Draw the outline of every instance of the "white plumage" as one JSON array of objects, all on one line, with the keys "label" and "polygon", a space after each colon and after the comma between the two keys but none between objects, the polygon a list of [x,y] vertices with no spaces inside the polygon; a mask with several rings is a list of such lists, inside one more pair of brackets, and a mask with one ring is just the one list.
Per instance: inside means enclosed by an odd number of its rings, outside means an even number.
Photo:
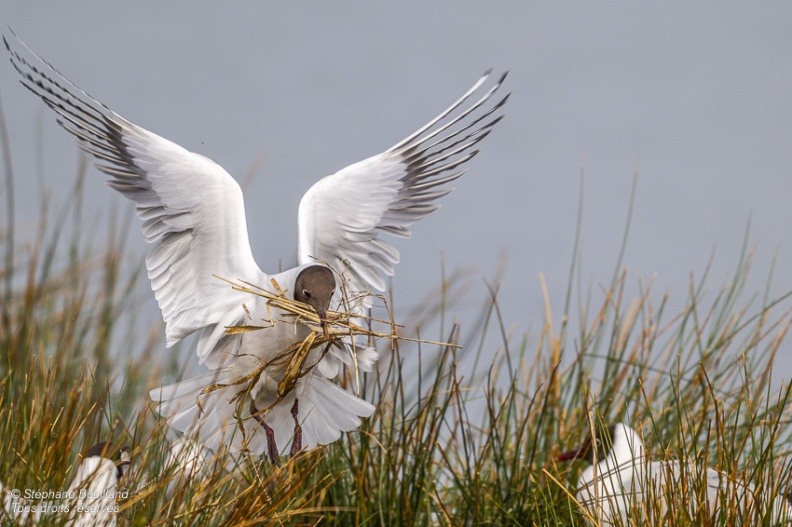
[{"label": "white plumage", "polygon": [[120,478],[125,474],[130,462],[128,447],[124,446],[118,449],[111,443],[104,442],[95,445],[88,450],[80,462],[63,499],[27,499],[18,488],[15,495],[0,483],[0,496],[3,502],[0,511],[0,525],[36,525],[45,520],[55,521],[60,525],[59,519],[68,518],[64,525],[68,527],[115,527],[117,523],[118,498],[121,491],[119,487]]},{"label": "white plumage", "polygon": [[[637,517],[631,514],[640,510],[641,517],[651,525],[666,525],[666,516],[682,509],[692,516],[703,503],[709,518],[716,519],[724,503],[730,511],[733,505],[747,518],[755,518],[755,507],[764,507],[759,517],[771,514],[770,525],[792,525],[792,508],[786,498],[780,495],[773,496],[766,490],[759,493],[750,483],[735,481],[726,474],[712,468],[699,468],[695,464],[679,460],[651,461],[646,456],[643,442],[637,432],[625,424],[619,423],[603,429],[600,433],[588,437],[580,448],[558,455],[557,461],[584,458],[590,463],[582,472],[577,484],[576,498],[589,517],[596,519],[602,525],[633,525]],[[704,488],[706,495],[696,495],[698,488]]]},{"label": "white plumage", "polygon": [[[294,390],[278,403],[275,388],[283,377],[283,369],[267,368],[246,399],[231,404],[239,385],[202,394],[203,389],[214,384],[233,384],[309,334],[306,327],[281,322],[282,312],[267,308],[265,299],[236,291],[213,275],[269,288],[271,278],[292,296],[300,273],[320,261],[345,274],[352,292],[386,288],[385,277],[393,275],[399,252],[379,236],[383,233],[409,238],[412,224],[440,206],[434,201],[453,190],[446,185],[463,174],[460,166],[477,154],[476,145],[503,116],[493,116],[509,96],[491,102],[506,74],[483,90],[491,74],[487,73],[450,108],[392,148],[321,179],[306,192],[299,206],[298,267],[274,275],[263,272],[254,261],[249,243],[242,192],[235,180],[219,164],[131,123],[80,89],[21,43],[26,52],[13,50],[5,40],[23,84],[58,114],[58,122],[79,140],[80,147],[98,159],[98,168],[110,176],[109,185],[134,202],[146,241],[154,245],[146,258],[147,273],[164,320],[168,347],[194,332],[200,332],[197,349],[200,362],[212,370],[208,374],[150,392],[174,427],[201,438],[210,449],[225,443],[261,454],[268,448],[263,426],[272,427],[279,453],[289,450],[294,432],[292,408],[302,429],[302,443],[305,449],[335,441],[342,432],[358,428],[361,418],[371,415],[375,407],[331,382],[343,364],[350,363],[349,350],[332,349],[324,357],[314,350],[306,364],[319,364],[299,380]],[[225,328],[244,324],[273,326],[261,331],[229,335]],[[363,369],[370,369],[377,358],[376,351],[368,347],[356,357]],[[262,426],[250,413],[276,404],[264,415]],[[328,307],[335,310],[342,298],[337,288]]]},{"label": "white plumage", "polygon": [[118,497],[120,490],[119,481],[129,463],[129,455],[124,447],[118,450],[110,443],[99,443],[90,449],[82,460],[68,489],[75,497],[69,504],[69,513],[70,521],[65,524],[71,527],[113,527],[117,526]]}]

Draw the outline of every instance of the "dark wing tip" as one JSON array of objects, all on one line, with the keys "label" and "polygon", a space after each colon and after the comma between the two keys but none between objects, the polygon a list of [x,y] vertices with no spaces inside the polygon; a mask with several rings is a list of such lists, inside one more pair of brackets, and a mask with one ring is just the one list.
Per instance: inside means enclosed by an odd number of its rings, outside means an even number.
[{"label": "dark wing tip", "polygon": [[[10,52],[12,52],[9,41],[8,40],[5,34],[3,36],[3,41],[7,50]],[[11,25],[7,25],[7,29],[10,34],[17,40],[19,40],[19,38],[10,26]]]},{"label": "dark wing tip", "polygon": [[[506,70],[502,73],[501,73],[495,85],[498,86],[504,83],[510,72],[510,70]],[[485,79],[489,77],[493,74],[494,68],[489,68],[482,74],[481,79]]]}]

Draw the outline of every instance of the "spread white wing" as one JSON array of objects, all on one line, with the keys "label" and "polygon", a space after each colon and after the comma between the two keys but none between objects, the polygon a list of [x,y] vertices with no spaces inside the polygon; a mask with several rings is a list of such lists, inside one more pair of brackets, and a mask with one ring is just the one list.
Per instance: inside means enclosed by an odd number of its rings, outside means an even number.
[{"label": "spread white wing", "polygon": [[508,100],[508,95],[489,104],[507,76],[504,74],[476,100],[465,108],[461,108],[491,77],[488,71],[463,96],[437,117],[408,137],[385,152],[349,166],[319,181],[311,187],[301,200],[299,211],[299,235],[298,258],[300,265],[310,263],[317,259],[328,263],[339,271],[347,269],[351,280],[361,286],[367,285],[384,292],[386,286],[385,276],[393,276],[395,266],[399,261],[399,252],[378,236],[383,232],[402,237],[411,237],[410,225],[441,206],[435,200],[453,191],[447,184],[465,173],[459,167],[477,154],[476,146],[503,116],[491,116]]},{"label": "spread white wing", "polygon": [[142,230],[147,242],[154,244],[146,259],[148,274],[165,322],[168,347],[199,328],[218,323],[231,307],[238,307],[244,300],[225,283],[211,276],[215,274],[231,279],[240,278],[261,283],[261,272],[255,262],[249,245],[242,192],[238,184],[223,168],[204,156],[190,152],[176,144],[129,122],[80,89],[32,51],[27,49],[33,60],[29,61],[11,48],[4,37],[13,65],[24,79],[20,81],[59,115],[58,123],[79,140],[79,145],[99,161],[98,168],[110,176],[109,185],[136,203],[136,214],[143,221]]}]

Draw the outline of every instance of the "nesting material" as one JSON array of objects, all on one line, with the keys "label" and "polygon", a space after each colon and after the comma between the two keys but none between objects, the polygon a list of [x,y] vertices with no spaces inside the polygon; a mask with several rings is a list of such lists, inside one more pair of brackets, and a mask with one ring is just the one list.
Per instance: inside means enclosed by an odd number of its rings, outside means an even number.
[{"label": "nesting material", "polygon": [[[344,311],[327,310],[326,320],[322,320],[312,306],[287,297],[285,292],[273,278],[270,282],[274,293],[249,282],[231,280],[217,276],[235,290],[266,298],[270,325],[253,325],[231,326],[226,328],[226,334],[237,334],[265,330],[276,323],[301,324],[311,330],[308,336],[281,351],[271,360],[263,363],[249,374],[230,384],[215,384],[205,387],[196,399],[201,410],[200,396],[229,386],[241,386],[240,390],[232,400],[233,404],[243,401],[264,371],[269,368],[283,369],[285,373],[277,388],[277,400],[267,408],[259,409],[259,414],[263,415],[282,400],[295,386],[300,378],[310,373],[333,345],[351,345],[356,386],[360,385],[355,343],[357,337],[365,337],[371,345],[382,339],[387,339],[392,349],[398,340],[446,346],[459,347],[455,344],[403,337],[398,334],[399,325],[394,322],[390,309],[384,296],[365,291],[353,295],[349,294],[346,281],[341,277],[342,304]],[[362,314],[364,305],[371,305],[375,300],[384,306],[388,314],[388,320],[376,318]],[[389,328],[390,332],[379,332],[355,323],[351,319],[384,325]],[[318,360],[306,364],[310,351],[321,347]],[[269,308],[275,308],[283,312],[278,319],[272,316]]]}]

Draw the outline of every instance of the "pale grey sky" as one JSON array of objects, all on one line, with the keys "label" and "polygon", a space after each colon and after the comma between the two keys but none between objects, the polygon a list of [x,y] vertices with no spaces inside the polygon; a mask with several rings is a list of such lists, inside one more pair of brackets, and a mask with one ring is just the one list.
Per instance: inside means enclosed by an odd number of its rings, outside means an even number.
[{"label": "pale grey sky", "polygon": [[[448,270],[474,266],[477,276],[489,278],[506,250],[506,286],[501,298],[506,321],[519,334],[543,318],[539,273],[544,273],[557,314],[562,307],[574,239],[581,164],[586,172],[581,274],[586,283],[607,283],[613,273],[627,213],[631,182],[637,163],[640,171],[630,242],[623,262],[633,272],[631,282],[656,274],[655,289],[683,301],[691,272],[700,277],[714,248],[713,289],[735,268],[749,216],[757,252],[753,288],[763,285],[773,256],[779,255],[774,288],[779,294],[792,288],[792,59],[792,5],[785,3],[666,2],[648,5],[623,2],[413,2],[364,4],[359,2],[233,2],[201,5],[185,2],[99,3],[95,2],[42,3],[7,1],[0,4],[0,20],[74,82],[131,121],[214,159],[240,180],[259,159],[261,167],[245,192],[253,253],[265,271],[295,259],[297,206],[302,195],[318,178],[389,147],[438,113],[469,87],[486,68],[511,70],[506,89],[514,93],[499,124],[441,209],[415,226],[413,240],[395,242],[403,255],[394,283],[398,308],[410,308],[439,281],[441,252]],[[0,66],[0,89],[16,165],[19,236],[33,236],[36,217],[36,129],[42,127],[45,183],[57,193],[72,182],[77,158],[76,148],[43,105],[18,84],[16,73],[5,59]],[[123,202],[94,171],[88,185],[89,217],[100,222]],[[487,289],[478,279],[455,314],[464,320],[473,316]],[[132,233],[128,243],[138,256],[147,250],[140,234]],[[284,232],[277,237],[267,233],[273,220]]]}]

